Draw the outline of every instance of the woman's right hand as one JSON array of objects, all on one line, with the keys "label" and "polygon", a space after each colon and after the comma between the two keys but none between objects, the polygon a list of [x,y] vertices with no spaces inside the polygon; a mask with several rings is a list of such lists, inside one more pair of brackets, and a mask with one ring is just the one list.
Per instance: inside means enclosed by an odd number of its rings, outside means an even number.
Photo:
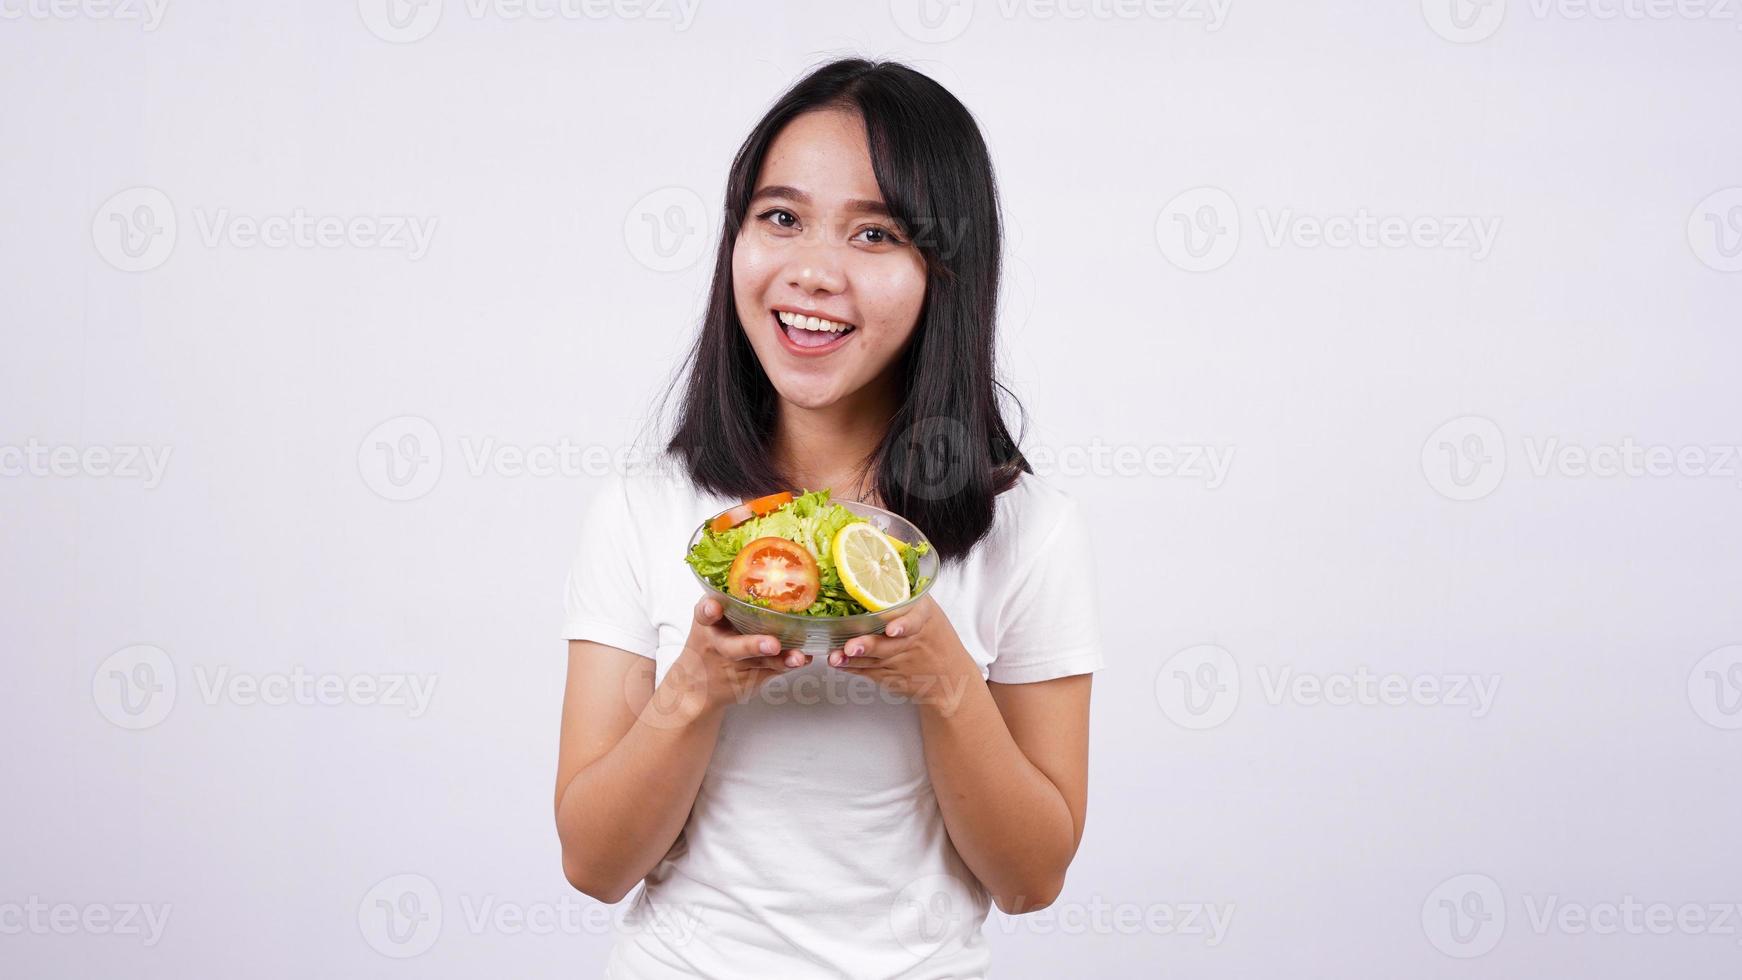
[{"label": "woman's right hand", "polygon": [[678,710],[687,715],[703,714],[746,700],[770,678],[811,663],[812,657],[796,650],[781,651],[778,639],[766,634],[740,635],[724,619],[719,601],[705,596],[696,606],[692,626],[683,649],[654,694],[654,702],[665,710]]}]

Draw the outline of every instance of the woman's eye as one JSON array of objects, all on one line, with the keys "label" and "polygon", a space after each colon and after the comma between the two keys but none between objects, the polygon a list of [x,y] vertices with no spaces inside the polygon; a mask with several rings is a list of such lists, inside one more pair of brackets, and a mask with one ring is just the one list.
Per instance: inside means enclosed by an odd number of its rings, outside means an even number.
[{"label": "woman's eye", "polygon": [[885,244],[892,244],[897,245],[902,244],[901,239],[891,231],[881,227],[873,226],[862,230],[859,234],[865,237],[868,244],[878,245]]},{"label": "woman's eye", "polygon": [[759,215],[759,219],[770,222],[781,228],[790,228],[796,226],[797,218],[792,213],[783,209],[772,209]]}]

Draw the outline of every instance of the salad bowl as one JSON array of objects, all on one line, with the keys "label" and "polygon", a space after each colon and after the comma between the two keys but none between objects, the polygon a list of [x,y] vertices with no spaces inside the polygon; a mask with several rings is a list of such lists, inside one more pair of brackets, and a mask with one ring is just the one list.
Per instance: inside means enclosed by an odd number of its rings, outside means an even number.
[{"label": "salad bowl", "polygon": [[[935,549],[915,525],[893,512],[857,501],[842,501],[837,504],[866,520],[880,531],[908,545],[926,544],[924,552],[917,557],[920,588],[903,601],[880,610],[842,616],[816,616],[785,612],[754,605],[717,588],[691,566],[690,572],[706,594],[720,603],[726,620],[740,633],[772,635],[778,639],[783,650],[798,650],[811,655],[822,655],[840,647],[851,638],[878,633],[931,591],[941,566]],[[687,542],[686,551],[693,551],[713,519],[700,524]]]}]

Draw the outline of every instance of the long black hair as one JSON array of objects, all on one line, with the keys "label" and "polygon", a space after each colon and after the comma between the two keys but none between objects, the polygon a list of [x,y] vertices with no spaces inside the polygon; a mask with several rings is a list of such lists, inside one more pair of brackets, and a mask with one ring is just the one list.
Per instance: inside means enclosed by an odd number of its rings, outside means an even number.
[{"label": "long black hair", "polygon": [[723,225],[703,328],[685,363],[688,374],[669,448],[697,486],[727,497],[748,497],[794,486],[771,456],[778,395],[753,351],[736,311],[732,275],[734,248],[769,147],[784,127],[804,112],[831,109],[856,110],[864,120],[873,170],[887,208],[922,254],[926,267],[926,296],[914,334],[897,361],[903,399],[868,465],[883,504],[923,529],[945,561],[960,560],[990,531],[997,497],[1031,469],[1005,424],[999,397],[1015,398],[995,377],[995,329],[1002,237],[995,181],[987,146],[970,112],[938,82],[902,64],[855,59],[836,60],[812,71],[775,102],[739,148],[727,179]]}]

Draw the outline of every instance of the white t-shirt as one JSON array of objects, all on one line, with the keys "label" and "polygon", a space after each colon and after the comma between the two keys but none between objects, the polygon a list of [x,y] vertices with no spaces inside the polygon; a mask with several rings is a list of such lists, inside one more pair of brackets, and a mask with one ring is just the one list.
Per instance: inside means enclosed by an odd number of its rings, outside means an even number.
[{"label": "white t-shirt", "polygon": [[[990,899],[949,841],[928,774],[916,706],[816,657],[806,666],[772,678],[747,700],[729,706],[687,824],[673,846],[632,897],[605,973],[613,979],[834,977],[927,979],[984,977],[991,957],[982,929]],[[961,565],[944,565],[930,593],[990,682],[1027,684],[1103,667],[1086,528],[1074,499],[1029,473],[1016,486],[998,497],[994,528]],[[689,537],[702,521],[738,501],[698,492],[676,464],[659,471],[609,479],[589,504],[566,592],[565,638],[595,641],[654,659],[661,680],[683,648],[701,591],[683,558]]]}]

